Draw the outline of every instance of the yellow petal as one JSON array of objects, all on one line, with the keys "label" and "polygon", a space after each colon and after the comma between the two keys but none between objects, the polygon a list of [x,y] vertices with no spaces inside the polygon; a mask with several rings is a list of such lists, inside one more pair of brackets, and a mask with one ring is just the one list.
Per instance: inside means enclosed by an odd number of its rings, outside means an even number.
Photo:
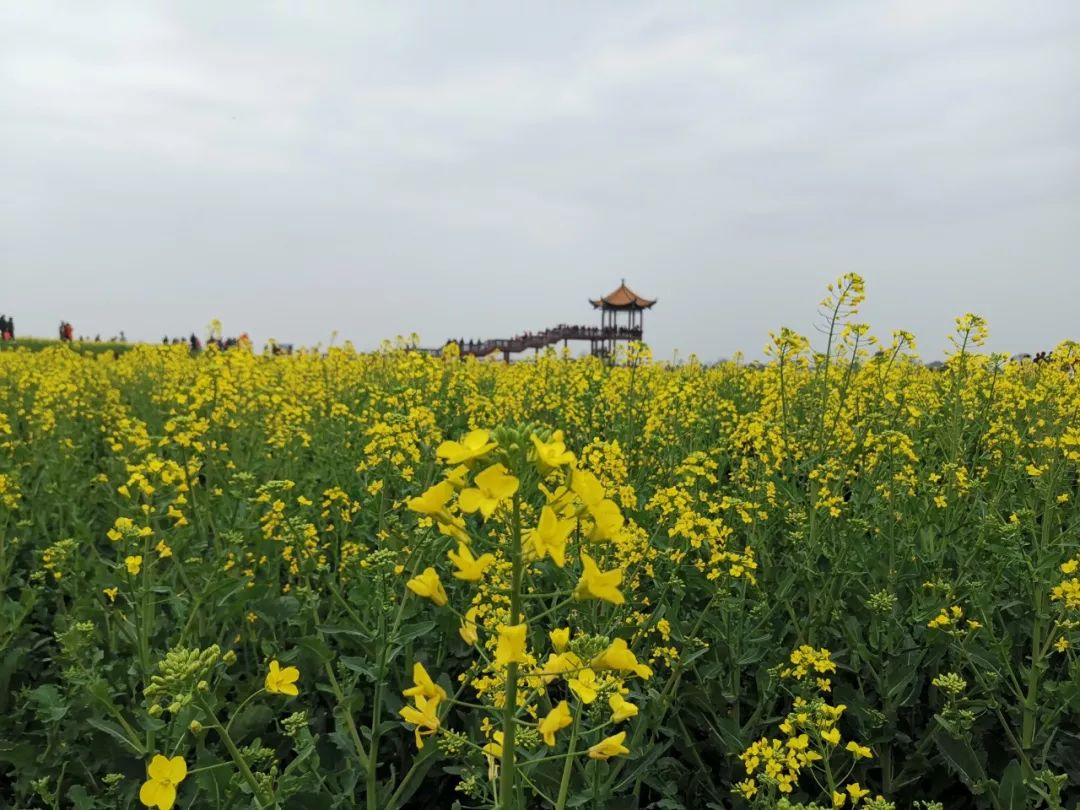
[{"label": "yellow petal", "polygon": [[187,767],[184,758],[180,756],[175,756],[167,763],[167,778],[173,785],[177,785],[185,779],[187,774]]},{"label": "yellow petal", "polygon": [[147,769],[148,775],[151,780],[163,780],[168,781],[170,770],[170,760],[166,757],[160,754],[156,754],[152,759]]}]

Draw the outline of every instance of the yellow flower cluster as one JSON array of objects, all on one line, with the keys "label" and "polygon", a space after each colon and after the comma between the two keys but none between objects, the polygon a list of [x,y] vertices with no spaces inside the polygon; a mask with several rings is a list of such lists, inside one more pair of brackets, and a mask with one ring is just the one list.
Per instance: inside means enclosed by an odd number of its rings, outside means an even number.
[{"label": "yellow flower cluster", "polygon": [[974,619],[964,619],[964,609],[957,605],[953,605],[947,609],[942,608],[938,614],[927,623],[927,627],[946,631],[952,634],[957,634],[977,630],[982,627],[981,623]]},{"label": "yellow flower cluster", "polygon": [[[503,720],[499,728],[485,718],[483,750],[490,778],[515,779],[517,749],[531,739],[552,749],[571,728],[568,757],[576,752],[599,761],[628,753],[625,730],[604,736],[584,748],[575,748],[576,740],[594,737],[607,725],[626,723],[640,713],[627,679],[651,679],[654,670],[637,658],[626,638],[616,635],[618,612],[627,606],[627,566],[644,558],[634,553],[636,534],[596,473],[579,465],[562,432],[526,428],[474,429],[435,448],[444,468],[443,477],[406,502],[407,509],[420,516],[418,525],[436,530],[419,544],[415,559],[431,560],[405,581],[407,590],[438,608],[453,608],[460,594],[470,603],[460,614],[458,634],[479,656],[459,678]],[[418,662],[414,664],[414,686],[404,692],[414,702],[401,710],[401,718],[414,729],[418,747],[442,729],[438,708],[449,698]],[[594,619],[608,615],[606,634],[596,634],[557,624],[545,634],[552,650],[544,660],[537,642],[545,618],[584,618],[575,605],[589,602],[608,605],[610,613],[588,611]],[[608,720],[592,729],[581,726],[600,700],[609,708]],[[545,609],[533,608],[538,591],[551,600]],[[564,684],[565,697],[556,701],[552,691],[555,681]],[[440,568],[461,584],[450,589],[444,582]],[[597,447],[591,453],[593,460],[603,462],[607,454]],[[533,718],[531,727],[521,725],[521,714]],[[616,479],[622,474],[617,468],[606,473]]]},{"label": "yellow flower cluster", "polygon": [[873,759],[874,755],[870,747],[850,739],[842,749],[843,738],[838,724],[847,709],[845,704],[831,705],[820,695],[830,691],[830,682],[820,676],[837,672],[829,650],[802,644],[789,655],[790,666],[780,667],[779,672],[781,679],[796,682],[796,687],[811,697],[798,694],[794,697],[792,710],[778,726],[783,738],[762,737],[744,750],[740,756],[748,778],[736,784],[735,791],[748,799],[753,798],[763,788],[783,794],[792,794],[804,772],[819,770],[814,776],[822,784],[829,785],[834,807],[841,807],[848,798],[855,804],[870,793],[855,782],[848,783],[842,792],[834,780],[841,771],[833,766],[834,755],[841,750],[850,756],[850,762]]}]

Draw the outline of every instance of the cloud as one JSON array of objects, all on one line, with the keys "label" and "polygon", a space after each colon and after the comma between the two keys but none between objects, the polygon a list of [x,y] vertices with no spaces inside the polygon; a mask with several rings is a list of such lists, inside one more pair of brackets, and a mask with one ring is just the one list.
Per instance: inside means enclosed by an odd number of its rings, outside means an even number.
[{"label": "cloud", "polygon": [[[1027,5],[1016,2],[755,4],[733,3],[506,4],[280,5],[199,2],[159,6],[116,1],[84,8],[67,4],[10,4],[0,9],[0,253],[7,284],[0,309],[17,309],[27,327],[47,333],[61,316],[97,330],[150,337],[197,328],[217,315],[256,335],[312,342],[336,328],[362,345],[418,329],[435,342],[450,334],[488,335],[593,317],[583,298],[605,292],[622,278],[661,302],[646,324],[659,353],[697,351],[708,357],[758,349],[781,322],[807,330],[825,282],[855,269],[869,277],[869,315],[918,332],[929,351],[938,351],[954,315],[970,309],[992,314],[991,331],[1007,348],[1043,345],[1068,336],[1080,283],[1070,271],[1080,243],[1080,142],[1080,8],[1066,0]],[[1017,278],[1053,287],[1036,308],[1015,301]]]}]

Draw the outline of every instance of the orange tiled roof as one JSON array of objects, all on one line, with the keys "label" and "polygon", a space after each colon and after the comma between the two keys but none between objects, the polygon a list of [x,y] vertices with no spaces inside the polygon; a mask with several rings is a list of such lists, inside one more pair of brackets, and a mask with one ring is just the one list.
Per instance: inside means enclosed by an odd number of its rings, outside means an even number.
[{"label": "orange tiled roof", "polygon": [[624,280],[618,288],[611,293],[599,299],[589,299],[594,308],[642,309],[649,308],[656,304],[657,299],[645,299],[626,286]]}]

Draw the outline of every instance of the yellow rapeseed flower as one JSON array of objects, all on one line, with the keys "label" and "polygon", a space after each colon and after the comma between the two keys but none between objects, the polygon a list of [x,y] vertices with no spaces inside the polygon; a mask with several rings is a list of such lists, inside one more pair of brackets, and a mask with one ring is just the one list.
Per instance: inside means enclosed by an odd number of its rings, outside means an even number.
[{"label": "yellow rapeseed flower", "polygon": [[580,499],[594,522],[594,526],[589,535],[589,539],[595,541],[614,538],[623,525],[624,519],[615,501],[606,498],[602,485],[594,474],[588,471],[574,470],[571,480],[571,489]]},{"label": "yellow rapeseed flower", "polygon": [[493,732],[491,740],[483,746],[482,751],[484,754],[494,759],[501,759],[503,752],[504,733],[500,730]]},{"label": "yellow rapeseed flower", "polygon": [[621,694],[615,693],[610,696],[609,701],[609,706],[612,711],[611,722],[618,723],[637,715],[639,710],[636,705],[626,700]]},{"label": "yellow rapeseed flower", "polygon": [[867,789],[863,789],[858,782],[847,784],[846,789],[852,800],[853,805],[857,804],[859,801],[871,792]]},{"label": "yellow rapeseed flower", "polygon": [[581,577],[573,593],[574,598],[580,600],[593,598],[604,600],[616,605],[623,604],[625,600],[618,587],[622,580],[623,572],[617,569],[602,573],[592,558],[587,553],[581,552],[581,558],[584,569]]},{"label": "yellow rapeseed flower", "polygon": [[462,490],[458,497],[458,503],[462,511],[469,513],[480,511],[485,519],[489,518],[501,502],[513,496],[519,485],[518,479],[510,474],[502,463],[495,463],[478,474],[473,481],[476,486]]},{"label": "yellow rapeseed flower", "polygon": [[604,499],[590,508],[589,512],[595,524],[589,534],[589,540],[596,541],[614,539],[623,526],[625,521],[616,503],[609,499]]},{"label": "yellow rapeseed flower", "polygon": [[413,667],[413,678],[414,686],[404,689],[402,695],[408,698],[421,696],[428,700],[437,703],[447,698],[447,694],[443,688],[434,682],[421,662],[416,661]]},{"label": "yellow rapeseed flower", "polygon": [[467,545],[471,544],[471,538],[466,529],[464,519],[460,516],[451,516],[448,511],[444,511],[434,516],[437,523],[437,528],[440,533],[456,540],[460,543]]},{"label": "yellow rapeseed flower", "polygon": [[489,553],[482,554],[479,558],[474,557],[466,543],[460,543],[456,554],[452,549],[448,553],[448,557],[458,569],[453,572],[453,577],[466,581],[479,581],[483,576],[484,571],[495,562],[495,556]]},{"label": "yellow rapeseed flower", "polygon": [[422,495],[407,500],[407,507],[412,511],[427,515],[437,515],[443,511],[455,491],[454,486],[448,481],[444,481],[429,487]]},{"label": "yellow rapeseed flower", "polygon": [[558,677],[582,669],[582,662],[577,655],[569,651],[550,655],[539,674],[543,683],[548,684]]},{"label": "yellow rapeseed flower", "polygon": [[465,643],[471,646],[476,644],[478,640],[478,636],[476,620],[478,612],[478,608],[474,607],[467,610],[459,627],[459,634]]},{"label": "yellow rapeseed flower", "polygon": [[463,488],[467,485],[467,478],[469,470],[468,466],[461,464],[445,472],[444,477],[445,481],[451,484],[455,490],[459,490]]},{"label": "yellow rapeseed flower", "polygon": [[435,604],[440,607],[447,605],[448,598],[435,569],[429,566],[419,575],[408,580],[406,584],[408,589],[420,596],[429,599]]},{"label": "yellow rapeseed flower", "polygon": [[440,725],[437,713],[438,701],[430,701],[421,695],[417,695],[415,699],[415,707],[407,705],[398,711],[404,722],[414,725],[415,729],[415,741],[418,749],[423,749],[423,737],[436,733]]},{"label": "yellow rapeseed flower", "polygon": [[495,662],[497,666],[503,667],[515,662],[520,663],[527,663],[526,643],[527,627],[525,623],[514,625],[500,625],[497,629],[498,636],[495,654]]},{"label": "yellow rapeseed flower", "polygon": [[629,753],[629,749],[623,745],[625,738],[627,732],[623,731],[611,736],[607,737],[588,749],[588,754],[589,758],[597,760],[606,760],[611,757]]},{"label": "yellow rapeseed flower", "polygon": [[280,694],[290,696],[298,696],[298,690],[296,683],[300,675],[299,670],[293,666],[282,668],[276,659],[270,662],[269,670],[265,678],[265,689],[272,694]]},{"label": "yellow rapeseed flower", "polygon": [[472,462],[488,453],[497,446],[495,442],[489,441],[490,432],[486,430],[478,429],[469,432],[463,436],[460,442],[447,440],[441,443],[436,450],[436,455],[447,464],[456,465]]},{"label": "yellow rapeseed flower", "polygon": [[638,662],[634,654],[628,647],[627,642],[623,639],[617,638],[604,650],[591,660],[591,666],[597,670],[604,670],[608,669],[635,673],[646,680],[652,676],[652,670],[647,666]]},{"label": "yellow rapeseed flower", "polygon": [[735,787],[746,799],[750,799],[759,792],[756,782],[750,779],[747,779],[740,782],[736,783]]},{"label": "yellow rapeseed flower", "polygon": [[585,668],[579,670],[576,675],[568,680],[567,683],[571,691],[580,699],[582,703],[587,705],[592,703],[598,695],[596,679],[596,673],[591,669]]},{"label": "yellow rapeseed flower", "polygon": [[531,437],[536,453],[538,466],[542,474],[546,473],[555,468],[574,463],[575,459],[574,454],[566,449],[564,436],[562,430],[555,430],[548,442],[544,442],[535,435]]},{"label": "yellow rapeseed flower", "polygon": [[157,753],[152,759],[147,769],[148,777],[141,787],[139,793],[140,802],[147,807],[168,810],[173,807],[176,799],[176,788],[187,777],[187,766],[183,757],[177,756],[170,758]]},{"label": "yellow rapeseed flower", "polygon": [[569,643],[571,632],[569,628],[558,628],[549,631],[549,637],[551,641],[553,649],[557,652],[563,652]]},{"label": "yellow rapeseed flower", "polygon": [[546,715],[539,723],[539,731],[546,745],[552,748],[555,744],[555,733],[572,724],[573,720],[567,701],[563,700]]},{"label": "yellow rapeseed flower", "polygon": [[853,754],[853,755],[856,760],[862,758],[872,758],[873,754],[870,748],[865,746],[860,745],[854,741],[849,741],[846,746],[845,750]]},{"label": "yellow rapeseed flower", "polygon": [[605,496],[602,484],[594,474],[586,470],[575,469],[572,473],[571,480],[571,489],[588,509],[601,502]]},{"label": "yellow rapeseed flower", "polygon": [[1071,579],[1063,581],[1054,587],[1051,592],[1051,601],[1063,601],[1067,609],[1072,610],[1080,608],[1080,578],[1072,577]]},{"label": "yellow rapeseed flower", "polygon": [[126,556],[125,563],[128,573],[133,576],[138,575],[140,572],[143,559],[141,555]]},{"label": "yellow rapeseed flower", "polygon": [[544,505],[537,527],[529,533],[528,540],[532,545],[538,559],[542,559],[546,556],[550,556],[557,566],[561,568],[565,563],[565,551],[568,537],[575,527],[575,521],[567,519],[560,520],[552,507]]}]

